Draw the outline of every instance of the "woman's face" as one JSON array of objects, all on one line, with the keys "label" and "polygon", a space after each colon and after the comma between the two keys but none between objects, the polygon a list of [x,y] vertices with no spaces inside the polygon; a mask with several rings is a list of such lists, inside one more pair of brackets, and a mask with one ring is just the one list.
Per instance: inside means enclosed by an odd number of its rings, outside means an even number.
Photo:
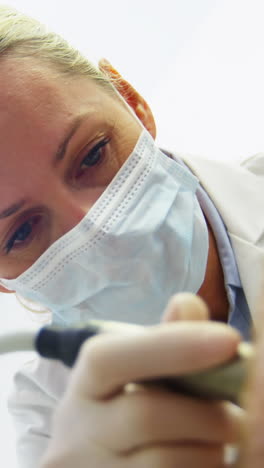
[{"label": "woman's face", "polygon": [[68,77],[60,75],[46,66],[40,65],[30,60],[7,59],[1,62],[0,89],[0,277],[11,279],[16,277],[24,271],[55,241],[71,229],[82,219],[104,190],[133,149],[141,131],[141,126],[135,118],[119,100],[92,81],[83,77]]}]

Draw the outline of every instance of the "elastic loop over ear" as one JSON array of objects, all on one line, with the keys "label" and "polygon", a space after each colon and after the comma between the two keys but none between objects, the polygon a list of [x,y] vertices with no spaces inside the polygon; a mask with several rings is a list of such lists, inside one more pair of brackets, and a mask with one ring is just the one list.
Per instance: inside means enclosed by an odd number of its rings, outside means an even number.
[{"label": "elastic loop over ear", "polygon": [[15,296],[19,304],[25,309],[35,315],[32,317],[36,316],[43,322],[47,323],[51,321],[52,313],[49,309],[44,309],[42,305],[36,302],[30,300],[20,295],[16,292],[15,291]]}]

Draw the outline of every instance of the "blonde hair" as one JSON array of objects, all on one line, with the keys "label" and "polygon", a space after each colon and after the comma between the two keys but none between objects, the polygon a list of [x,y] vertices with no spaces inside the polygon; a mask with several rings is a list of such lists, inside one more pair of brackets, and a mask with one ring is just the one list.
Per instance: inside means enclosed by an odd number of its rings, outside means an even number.
[{"label": "blonde hair", "polygon": [[[96,67],[84,56],[59,35],[51,31],[43,24],[37,20],[18,11],[8,6],[0,5],[0,63],[2,58],[12,56],[18,58],[22,58],[32,57],[47,64],[54,65],[57,70],[63,74],[85,76],[92,79],[116,96],[116,92],[111,80]],[[16,295],[18,301],[24,308],[33,313],[33,317],[38,317],[38,321],[42,323],[49,323],[51,319],[51,312],[42,308],[40,304],[33,303],[22,296]]]},{"label": "blonde hair", "polygon": [[26,15],[8,6],[0,6],[0,59],[11,55],[19,58],[33,57],[53,65],[61,72],[65,74],[78,75],[83,75],[91,78],[109,90],[113,90],[113,86],[110,80],[84,56],[59,35],[51,31],[44,25],[37,20]]}]

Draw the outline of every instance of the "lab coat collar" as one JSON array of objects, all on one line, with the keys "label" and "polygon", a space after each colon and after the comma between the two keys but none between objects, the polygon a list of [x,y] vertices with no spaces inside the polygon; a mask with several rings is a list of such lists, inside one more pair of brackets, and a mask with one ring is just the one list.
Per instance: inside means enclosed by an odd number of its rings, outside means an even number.
[{"label": "lab coat collar", "polygon": [[211,160],[204,158],[182,154],[178,155],[190,168],[197,177],[220,213],[226,226],[235,254],[241,280],[253,319],[256,315],[264,292],[264,212],[263,208],[264,192],[264,154],[257,156],[257,160],[253,157],[248,160],[245,166],[237,164]]}]

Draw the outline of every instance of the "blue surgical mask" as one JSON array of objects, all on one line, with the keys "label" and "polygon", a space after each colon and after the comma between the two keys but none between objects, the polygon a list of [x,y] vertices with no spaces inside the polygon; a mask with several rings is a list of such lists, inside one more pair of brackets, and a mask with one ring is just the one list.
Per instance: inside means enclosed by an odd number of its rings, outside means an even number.
[{"label": "blue surgical mask", "polygon": [[160,151],[147,131],[143,130],[134,150],[106,189],[81,222],[65,235],[59,239],[26,271],[14,280],[1,280],[2,284],[23,296],[42,304],[53,312],[53,321],[58,324],[68,325],[93,319],[115,320],[141,324],[153,324],[159,322],[167,302],[172,295],[182,291],[197,292],[204,280],[208,251],[208,233],[205,220],[195,194],[199,181],[186,169]]}]

